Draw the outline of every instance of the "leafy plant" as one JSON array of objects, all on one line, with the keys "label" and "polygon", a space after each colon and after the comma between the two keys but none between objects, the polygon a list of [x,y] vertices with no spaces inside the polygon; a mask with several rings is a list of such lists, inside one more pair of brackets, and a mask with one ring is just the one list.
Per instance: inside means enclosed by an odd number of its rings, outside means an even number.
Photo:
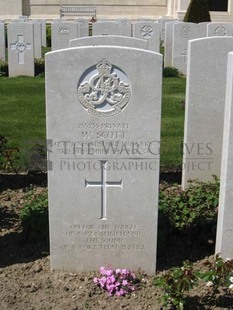
[{"label": "leafy plant", "polygon": [[232,274],[233,276],[233,259],[223,260],[220,256],[218,253],[213,263],[208,260],[204,264],[208,267],[208,271],[204,272],[203,271],[202,278],[205,282],[206,281],[208,286],[212,287],[212,291],[213,297],[219,292],[219,288],[222,286],[231,288],[231,284],[233,281]]},{"label": "leafy plant", "polygon": [[163,77],[179,77],[179,70],[177,68],[173,67],[165,67],[163,70]]},{"label": "leafy plant", "polygon": [[193,270],[193,265],[188,261],[181,267],[173,268],[165,273],[165,274],[159,277],[155,278],[154,284],[162,288],[164,292],[163,296],[161,300],[164,306],[168,308],[169,307],[174,305],[175,309],[182,310],[184,309],[185,299],[185,294],[196,285],[200,276],[199,273]]},{"label": "leafy plant", "polygon": [[191,0],[183,21],[186,22],[200,23],[203,22],[209,22],[211,21],[208,4],[208,0]]},{"label": "leafy plant", "polygon": [[182,267],[173,268],[165,272],[162,276],[155,278],[154,284],[162,288],[164,293],[161,299],[161,301],[165,307],[173,306],[174,308],[179,310],[183,310],[185,305],[186,293],[195,286],[197,286],[200,280],[203,280],[207,282],[207,286],[212,287],[212,299],[215,300],[215,299],[220,287],[225,287],[228,289],[233,290],[233,260],[228,260],[224,261],[220,256],[221,255],[216,255],[215,260],[211,263],[208,259],[205,264],[208,268],[208,271],[198,270],[194,270],[193,266],[190,262],[186,261]]},{"label": "leafy plant", "polygon": [[37,75],[41,74],[45,72],[45,63],[44,58],[35,58],[35,75]]},{"label": "leafy plant", "polygon": [[102,288],[107,291],[109,296],[113,296],[114,295],[119,296],[123,296],[132,292],[135,290],[135,285],[138,281],[136,278],[135,274],[130,271],[126,269],[118,269],[114,270],[111,268],[106,269],[105,267],[101,267],[100,272],[101,276],[100,277],[96,277],[93,279],[94,283]]},{"label": "leafy plant", "polygon": [[25,238],[25,241],[33,241],[42,243],[46,242],[47,244],[49,237],[49,233],[48,228],[49,230],[48,217],[48,202],[47,193],[34,194],[33,191],[30,191],[27,198],[26,202],[22,209],[21,209],[19,214]]},{"label": "leafy plant", "polygon": [[183,190],[180,186],[170,188],[166,188],[162,191],[160,191],[159,204],[159,216],[167,219],[172,230],[183,232],[191,231],[193,233],[200,230],[207,230],[209,231],[215,229],[217,217],[217,211],[219,192],[219,180],[215,177],[213,182],[193,182],[187,190]]},{"label": "leafy plant", "polygon": [[16,147],[11,147],[8,145],[8,141],[7,138],[1,135],[0,136],[0,165],[1,169],[5,170],[9,172],[13,171],[16,174],[18,174],[18,169],[17,169],[19,161],[19,154],[20,152],[18,148]]},{"label": "leafy plant", "polygon": [[46,28],[46,36],[47,46],[50,47],[51,47],[51,25],[48,25],[47,23]]}]

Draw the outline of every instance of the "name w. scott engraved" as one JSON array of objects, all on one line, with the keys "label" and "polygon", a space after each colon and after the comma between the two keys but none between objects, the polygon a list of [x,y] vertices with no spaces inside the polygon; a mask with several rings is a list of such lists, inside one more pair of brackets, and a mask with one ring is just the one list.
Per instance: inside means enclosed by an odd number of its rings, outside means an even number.
[{"label": "name w. scott engraved", "polygon": [[116,187],[121,188],[123,187],[123,183],[122,179],[119,181],[107,181],[107,161],[100,161],[101,165],[101,180],[99,181],[87,181],[85,178],[85,187],[101,188],[101,215],[100,219],[103,220],[107,220],[107,188],[112,187]]}]

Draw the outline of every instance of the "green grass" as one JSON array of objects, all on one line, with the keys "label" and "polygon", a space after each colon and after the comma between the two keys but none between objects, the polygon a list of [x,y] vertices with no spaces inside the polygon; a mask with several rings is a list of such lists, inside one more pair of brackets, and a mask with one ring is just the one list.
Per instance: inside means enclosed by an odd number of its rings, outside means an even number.
[{"label": "green grass", "polygon": [[171,168],[175,169],[181,167],[182,151],[181,145],[183,139],[184,117],[184,107],[182,106],[182,102],[185,98],[185,84],[186,80],[183,78],[163,78],[163,89],[162,112],[162,117],[161,140],[161,168]]},{"label": "green grass", "polygon": [[26,151],[31,147],[37,143],[45,142],[45,135],[46,131],[45,120],[45,95],[44,78],[39,77],[35,78],[26,77],[8,78],[0,77],[0,134],[4,136],[8,139],[10,146],[19,147],[23,157]]},{"label": "green grass", "polygon": [[[8,140],[10,145],[19,148],[23,157],[30,147],[34,146],[36,143],[45,144],[46,129],[45,122],[45,92],[44,77],[38,77],[34,78],[26,77],[10,78],[0,77],[0,134],[4,135]],[[181,166],[181,143],[183,136],[184,109],[180,101],[184,100],[185,86],[185,78],[164,78],[163,83],[162,125],[161,144],[161,166],[163,169],[168,168],[176,168]]]}]

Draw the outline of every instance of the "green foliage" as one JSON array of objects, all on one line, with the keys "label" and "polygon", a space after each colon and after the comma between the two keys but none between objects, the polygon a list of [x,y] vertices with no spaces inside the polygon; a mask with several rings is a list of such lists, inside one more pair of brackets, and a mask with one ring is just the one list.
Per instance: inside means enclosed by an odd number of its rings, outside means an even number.
[{"label": "green foliage", "polygon": [[219,180],[215,177],[213,182],[193,182],[188,189],[183,191],[180,186],[170,188],[166,188],[160,192],[159,203],[159,217],[168,221],[169,225],[173,231],[178,231],[183,232],[192,231],[192,233],[198,232],[204,230],[210,231],[216,227],[217,211],[219,192]]},{"label": "green foliage", "polygon": [[161,301],[166,308],[173,306],[175,309],[182,310],[184,309],[186,294],[189,290],[198,285],[200,280],[203,280],[207,282],[207,286],[212,287],[212,299],[215,300],[220,287],[225,287],[230,290],[232,285],[233,264],[233,260],[228,260],[224,261],[218,254],[215,258],[214,262],[206,261],[205,265],[208,267],[208,271],[198,270],[199,269],[194,270],[193,266],[190,262],[186,261],[182,267],[173,268],[165,272],[162,276],[155,278],[154,284],[162,288],[164,293],[161,299]]},{"label": "green foliage", "polygon": [[199,273],[194,271],[191,263],[187,261],[184,263],[183,267],[172,268],[172,269],[168,271],[163,275],[155,279],[154,284],[162,288],[164,292],[163,296],[161,301],[165,307],[170,307],[171,305],[175,307],[175,309],[182,310],[184,309],[185,299],[185,294],[196,285],[199,278]]},{"label": "green foliage", "polygon": [[191,1],[188,8],[184,18],[184,22],[189,22],[198,23],[205,22],[209,22],[211,21],[208,4],[208,0],[191,0]]},{"label": "green foliage", "polygon": [[45,70],[45,63],[44,58],[36,58],[35,61],[35,75],[44,74]]},{"label": "green foliage", "polygon": [[179,77],[179,70],[177,68],[173,67],[165,67],[163,70],[163,77]]},{"label": "green foliage", "polygon": [[8,76],[8,63],[1,60],[0,61],[0,76]]},{"label": "green foliage", "polygon": [[25,240],[27,241],[43,243],[48,243],[49,236],[48,211],[48,200],[47,193],[33,194],[33,190],[29,191],[27,199],[25,204],[21,210],[19,214],[24,235],[25,235]]},{"label": "green foliage", "polygon": [[220,256],[219,253],[216,257],[214,262],[206,261],[205,264],[208,268],[208,271],[204,272],[203,273],[201,277],[202,279],[208,283],[208,286],[212,287],[212,295],[213,299],[215,298],[217,293],[219,293],[219,289],[222,285],[222,287],[226,286],[227,288],[231,284],[230,279],[230,278],[233,274],[233,259],[224,261]]},{"label": "green foliage", "polygon": [[5,170],[8,172],[12,172],[12,171],[17,174],[18,174],[19,157],[19,153],[20,153],[19,149],[15,147],[10,147],[8,143],[8,141],[6,137],[2,135],[0,135],[0,168],[1,170]]}]

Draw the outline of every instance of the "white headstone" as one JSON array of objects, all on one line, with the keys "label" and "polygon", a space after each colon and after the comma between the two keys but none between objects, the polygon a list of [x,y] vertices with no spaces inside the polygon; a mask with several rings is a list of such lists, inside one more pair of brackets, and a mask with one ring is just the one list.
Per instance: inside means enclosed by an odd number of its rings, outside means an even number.
[{"label": "white headstone", "polygon": [[33,21],[40,22],[41,24],[42,40],[42,46],[45,47],[47,46],[46,30],[46,19],[37,19]]},{"label": "white headstone", "polygon": [[34,76],[34,47],[33,28],[33,24],[29,22],[23,22],[19,23],[9,23],[7,28],[8,40],[8,57],[9,75],[10,77],[22,75],[30,76]]},{"label": "white headstone", "polygon": [[151,274],[155,273],[156,262],[157,212],[159,177],[159,152],[161,107],[162,55],[145,50],[126,47],[101,46],[99,47],[79,47],[48,53],[46,57],[46,65],[47,137],[53,146],[48,155],[51,168],[49,172],[49,202],[51,265],[53,269],[61,269],[69,271],[77,271],[98,270],[100,266],[111,266],[115,268],[128,268],[136,271],[139,267]]},{"label": "white headstone", "polygon": [[181,73],[186,74],[187,64],[187,47],[188,41],[199,37],[199,25],[194,23],[175,23],[173,26],[173,34],[172,55],[172,66],[177,68]]},{"label": "white headstone", "polygon": [[5,23],[1,23],[0,21],[0,60],[5,61],[6,59],[6,53],[5,44],[6,46],[5,37]]},{"label": "white headstone", "polygon": [[103,35],[120,35],[120,26],[118,22],[114,21],[98,21],[92,24],[92,36]]},{"label": "white headstone", "polygon": [[39,22],[33,22],[34,30],[34,57],[37,58],[42,58],[42,24]]},{"label": "white headstone", "polygon": [[131,25],[131,21],[128,19],[116,19],[116,21],[119,25],[119,35],[122,36],[126,36],[131,37],[132,33],[130,32],[132,32]]},{"label": "white headstone", "polygon": [[80,19],[75,19],[74,21],[79,23],[80,25],[80,37],[88,37],[89,35],[89,21],[88,19],[84,19],[78,18]]},{"label": "white headstone", "polygon": [[189,49],[186,92],[185,123],[184,132],[183,169],[182,180],[182,184],[184,188],[188,186],[188,179],[194,180],[207,181],[213,180],[212,175],[220,176],[221,159],[225,98],[226,77],[227,65],[227,53],[233,50],[233,37],[210,37],[189,41]]},{"label": "white headstone", "polygon": [[218,221],[217,228],[216,247],[215,252],[220,254],[223,259],[233,259],[233,53],[231,52],[228,56],[228,60],[226,94],[225,115],[224,120],[223,141],[222,156],[220,186],[220,193],[218,211]]},{"label": "white headstone", "polygon": [[207,35],[208,37],[215,36],[233,36],[233,24],[229,23],[209,23],[207,26]]},{"label": "white headstone", "polygon": [[55,50],[67,48],[69,47],[69,41],[76,38],[80,37],[80,24],[76,22],[71,22],[65,21],[63,22],[52,22],[51,24],[52,38],[52,48],[53,52]]},{"label": "white headstone", "polygon": [[133,37],[134,37],[149,41],[148,42],[148,49],[157,52],[159,52],[160,48],[159,27],[159,24],[154,22],[135,22],[133,25]]},{"label": "white headstone", "polygon": [[177,21],[170,21],[172,22],[167,22],[165,25],[165,31],[164,52],[164,67],[171,67],[172,65],[172,50],[173,32],[173,27],[174,23],[177,23]]},{"label": "white headstone", "polygon": [[160,39],[163,43],[165,40],[165,26],[167,22],[176,21],[172,18],[162,17],[158,19],[158,23],[160,27]]},{"label": "white headstone", "polygon": [[199,25],[200,37],[201,38],[207,37],[207,25],[211,23],[209,22],[202,22],[197,25]]},{"label": "white headstone", "polygon": [[125,46],[137,48],[148,49],[148,42],[144,40],[140,39],[123,36],[113,36],[107,35],[109,36],[95,36],[82,38],[74,39],[70,41],[70,47],[90,46],[107,45]]}]

